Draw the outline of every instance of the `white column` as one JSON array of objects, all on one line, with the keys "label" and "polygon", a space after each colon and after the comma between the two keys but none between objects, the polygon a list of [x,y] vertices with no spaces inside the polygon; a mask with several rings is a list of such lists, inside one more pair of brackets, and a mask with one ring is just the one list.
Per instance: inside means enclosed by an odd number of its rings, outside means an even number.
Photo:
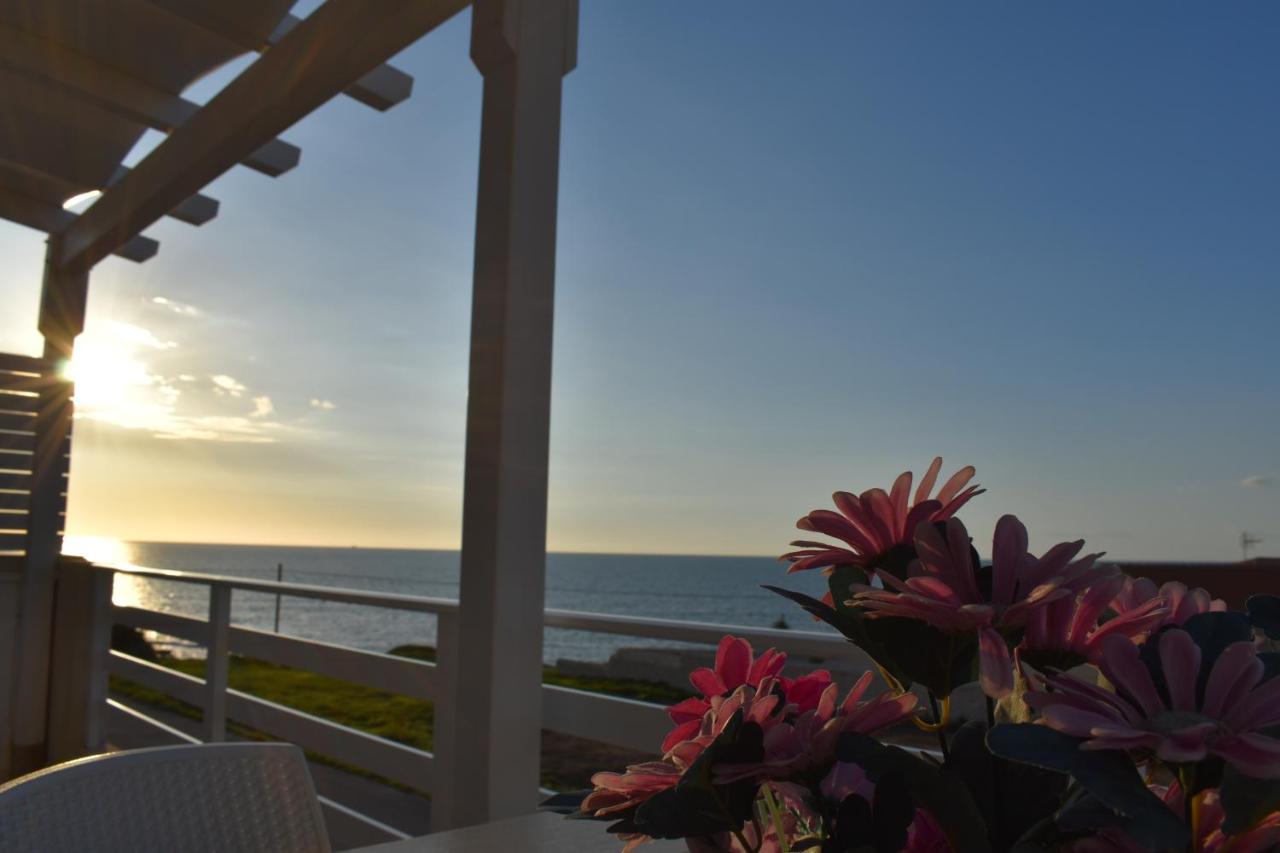
[{"label": "white column", "polygon": [[536,805],[539,771],[547,481],[559,146],[562,76],[573,68],[576,56],[577,0],[478,0],[473,9],[472,59],[484,77],[464,493],[458,660],[454,695],[458,703],[451,746],[455,750],[451,826],[465,825],[533,811]]},{"label": "white column", "polygon": [[[42,387],[36,426],[36,439],[29,513],[27,552],[23,561],[15,656],[10,773],[17,775],[45,766],[46,756],[50,649],[52,644],[54,575],[60,553],[68,469],[66,457],[72,416],[71,385],[50,376],[51,381]],[[38,326],[45,339],[44,357],[51,365],[70,358],[76,338],[84,328],[89,273],[68,274],[51,262],[58,252],[59,238],[53,235],[48,242]]]}]

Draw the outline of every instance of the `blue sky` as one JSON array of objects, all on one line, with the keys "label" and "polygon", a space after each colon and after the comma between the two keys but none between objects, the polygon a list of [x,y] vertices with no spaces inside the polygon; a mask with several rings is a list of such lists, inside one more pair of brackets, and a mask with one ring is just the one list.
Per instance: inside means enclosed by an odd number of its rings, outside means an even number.
[{"label": "blue sky", "polygon": [[[801,4],[644,2],[582,0],[579,67],[565,82],[549,543],[560,550],[765,554],[783,550],[795,519],[839,489],[865,490],[943,454],[948,469],[971,462],[988,489],[964,514],[981,545],[1003,511],[1021,515],[1037,548],[1077,536],[1124,559],[1235,559],[1243,528],[1280,550],[1279,442],[1280,192],[1280,8],[1272,4]],[[111,259],[94,271],[89,335],[138,374],[126,393],[108,387],[80,423],[71,512],[72,531],[129,538],[452,547],[458,537],[480,79],[467,57],[468,21],[463,15],[394,60],[417,79],[412,100],[382,115],[340,97],[282,136],[303,148],[302,166],[275,181],[238,167],[210,186],[223,212],[201,230],[168,220],[150,229],[162,252],[143,266]],[[42,247],[39,234],[2,226],[0,349],[31,351]],[[192,93],[205,98],[223,79],[215,76]]]}]

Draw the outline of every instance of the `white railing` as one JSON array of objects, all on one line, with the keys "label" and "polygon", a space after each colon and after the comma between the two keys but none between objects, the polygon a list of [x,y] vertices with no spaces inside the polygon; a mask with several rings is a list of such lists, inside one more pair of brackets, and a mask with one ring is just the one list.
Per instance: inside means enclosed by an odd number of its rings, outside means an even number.
[{"label": "white railing", "polygon": [[[100,656],[104,672],[124,678],[202,709],[201,741],[225,740],[228,719],[434,796],[449,789],[451,772],[461,772],[448,751],[450,728],[457,712],[450,687],[459,657],[457,637],[458,604],[456,600],[195,573],[119,566],[92,568],[99,578],[117,573],[145,579],[201,585],[211,590],[207,620],[139,608],[111,606],[108,584],[104,606],[100,582],[95,600],[107,609],[106,621],[189,641],[208,650],[203,680],[111,649]],[[434,703],[436,753],[426,752],[227,687],[229,658],[232,653]],[[435,664],[232,625],[230,602],[233,589],[431,614],[437,619]],[[542,685],[542,728],[640,751],[653,753],[671,725],[661,705],[558,686]],[[850,647],[836,635],[547,609],[543,623],[548,627],[714,645],[728,632],[746,638],[758,647],[773,646],[797,657],[837,658],[848,653]],[[97,702],[97,712],[151,726],[158,737],[192,739],[136,707],[111,699],[100,690],[88,692]],[[403,837],[403,833],[370,819],[365,823],[386,836]],[[326,804],[349,820],[364,817],[339,803]],[[448,824],[448,815],[431,815],[435,828]],[[104,725],[87,720],[88,727],[100,733]]]}]

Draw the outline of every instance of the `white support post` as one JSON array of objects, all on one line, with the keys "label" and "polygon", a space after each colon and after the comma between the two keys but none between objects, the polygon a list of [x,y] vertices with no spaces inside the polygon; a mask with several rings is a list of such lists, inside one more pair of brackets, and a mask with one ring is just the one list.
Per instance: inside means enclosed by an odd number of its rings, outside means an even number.
[{"label": "white support post", "polygon": [[562,78],[576,62],[577,0],[477,0],[473,8],[472,59],[484,78],[475,257],[461,563],[460,657],[454,681],[457,710],[451,747],[460,760],[453,762],[451,826],[463,826],[533,811],[536,807],[540,765],[541,681],[546,535],[546,514],[558,175]]},{"label": "white support post", "polygon": [[64,558],[58,568],[54,617],[56,628],[53,641],[49,709],[48,762],[56,763],[100,752],[105,747],[105,720],[109,662],[113,572],[98,569],[78,558]]},{"label": "white support post", "polygon": [[219,742],[226,740],[227,702],[227,688],[229,665],[230,624],[232,587],[216,583],[210,589],[207,652],[205,671],[205,694],[203,707],[202,738],[205,742]]},{"label": "white support post", "polygon": [[[44,767],[47,761],[49,665],[53,633],[54,575],[61,549],[68,467],[66,457],[72,417],[71,385],[50,374],[39,395],[26,553],[22,561],[22,577],[15,652],[12,697],[12,729],[10,773],[19,775]],[[83,330],[87,298],[88,272],[69,274],[54,263],[60,243],[56,235],[48,241],[38,326],[45,339],[44,358],[51,366],[71,357],[76,336]]]},{"label": "white support post", "polygon": [[438,782],[430,789],[432,799],[430,822],[431,831],[436,832],[452,828],[457,799],[455,787],[458,762],[456,733],[458,701],[454,686],[457,681],[459,658],[459,618],[457,613],[443,612],[437,615],[436,648],[435,656],[437,692],[433,702],[433,778]]}]

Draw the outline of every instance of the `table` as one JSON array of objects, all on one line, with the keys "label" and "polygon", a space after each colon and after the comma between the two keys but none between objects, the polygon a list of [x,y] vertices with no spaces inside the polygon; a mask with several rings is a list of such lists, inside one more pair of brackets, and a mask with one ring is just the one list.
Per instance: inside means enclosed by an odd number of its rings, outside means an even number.
[{"label": "table", "polygon": [[[521,853],[619,853],[626,843],[605,832],[608,823],[603,821],[569,820],[558,814],[543,812],[415,838],[362,848],[358,853],[505,853],[512,850]],[[644,853],[684,853],[687,849],[683,841],[654,841],[643,846]]]}]

